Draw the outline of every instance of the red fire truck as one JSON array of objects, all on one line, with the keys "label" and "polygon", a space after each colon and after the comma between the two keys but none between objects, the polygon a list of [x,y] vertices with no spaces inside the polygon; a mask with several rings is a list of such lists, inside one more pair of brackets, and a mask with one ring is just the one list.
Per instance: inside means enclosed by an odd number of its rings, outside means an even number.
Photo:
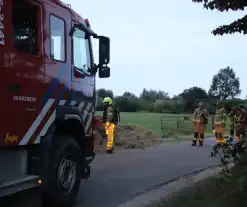
[{"label": "red fire truck", "polygon": [[[93,32],[87,19],[83,19],[67,5],[58,0],[0,0],[0,71],[1,75],[0,90],[2,97],[0,103],[2,110],[0,116],[0,197],[8,195],[40,185],[44,200],[52,206],[68,206],[72,204],[79,190],[81,178],[88,179],[90,174],[90,164],[94,157],[94,139],[93,135],[95,103],[96,98],[95,85],[95,78],[97,74],[101,78],[108,78],[110,74],[109,62],[110,58],[110,39],[104,36],[100,36]],[[98,64],[94,64],[92,45],[93,37],[99,41],[99,57]]]}]

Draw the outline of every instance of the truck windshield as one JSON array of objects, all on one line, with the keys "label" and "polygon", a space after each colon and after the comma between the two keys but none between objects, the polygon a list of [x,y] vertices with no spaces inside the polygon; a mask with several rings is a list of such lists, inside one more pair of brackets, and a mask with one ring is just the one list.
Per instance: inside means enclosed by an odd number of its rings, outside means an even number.
[{"label": "truck windshield", "polygon": [[86,40],[85,36],[85,32],[77,28],[75,28],[75,31],[73,35],[73,60],[74,66],[82,71],[82,72],[87,74],[90,75],[89,69],[91,68],[91,61],[90,52],[89,41],[88,37]]}]

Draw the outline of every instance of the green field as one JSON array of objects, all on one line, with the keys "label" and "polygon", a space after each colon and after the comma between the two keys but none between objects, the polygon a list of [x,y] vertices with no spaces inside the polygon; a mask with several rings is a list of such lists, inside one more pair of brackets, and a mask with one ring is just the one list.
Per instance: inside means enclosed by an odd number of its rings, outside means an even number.
[{"label": "green field", "polygon": [[[143,127],[160,133],[161,129],[161,115],[156,113],[137,113],[125,112],[121,112],[120,114],[121,118],[120,123],[121,125],[132,124],[139,125]],[[102,112],[97,112],[96,115],[102,115]]]},{"label": "green field", "polygon": [[139,125],[145,128],[152,130],[156,132],[160,132],[161,125],[160,121],[160,117],[158,114],[154,113],[132,113],[124,112],[120,114],[121,116],[121,123],[122,125],[131,124]]},{"label": "green field", "polygon": [[[121,122],[120,120],[121,125],[132,124],[138,125],[151,130],[164,136],[164,137],[173,135],[178,134],[189,135],[193,133],[192,115],[184,114],[172,114],[150,113],[144,113],[146,112],[141,113],[121,112]],[[209,122],[206,129],[206,133],[211,133],[212,129],[212,117],[209,117]],[[102,112],[97,112],[96,115],[102,115]]]},{"label": "green field", "polygon": [[[139,125],[145,128],[149,129],[166,137],[172,136],[177,134],[178,135],[188,135],[193,134],[193,132],[192,115],[185,114],[181,114],[177,115],[176,114],[152,113],[144,113],[146,112],[140,113],[122,112],[120,113],[121,117],[121,122],[120,120],[121,125],[132,124]],[[211,133],[212,129],[212,117],[209,117],[209,122],[206,129],[206,133]],[[102,115],[102,112],[97,112],[96,115]]]}]

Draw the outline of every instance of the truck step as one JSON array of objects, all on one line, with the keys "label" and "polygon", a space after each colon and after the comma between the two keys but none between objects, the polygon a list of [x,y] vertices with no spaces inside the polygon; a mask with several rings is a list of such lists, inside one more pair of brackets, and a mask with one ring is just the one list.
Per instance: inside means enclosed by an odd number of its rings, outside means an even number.
[{"label": "truck step", "polygon": [[38,176],[26,176],[24,177],[9,181],[5,181],[1,182],[0,180],[0,198],[5,196],[9,195],[25,190],[36,187],[36,186],[40,185],[39,178]]},{"label": "truck step", "polygon": [[86,155],[85,153],[84,164],[86,166],[87,166],[94,160],[95,154],[96,153],[87,153]]}]

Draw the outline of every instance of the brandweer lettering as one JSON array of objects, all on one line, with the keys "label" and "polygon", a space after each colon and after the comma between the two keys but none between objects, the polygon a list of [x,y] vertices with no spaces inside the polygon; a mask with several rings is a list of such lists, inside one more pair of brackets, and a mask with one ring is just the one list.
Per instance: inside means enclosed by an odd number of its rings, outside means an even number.
[{"label": "brandweer lettering", "polygon": [[3,9],[4,5],[3,4],[3,0],[0,0],[0,45],[4,45],[5,44],[4,37],[4,18]]}]

